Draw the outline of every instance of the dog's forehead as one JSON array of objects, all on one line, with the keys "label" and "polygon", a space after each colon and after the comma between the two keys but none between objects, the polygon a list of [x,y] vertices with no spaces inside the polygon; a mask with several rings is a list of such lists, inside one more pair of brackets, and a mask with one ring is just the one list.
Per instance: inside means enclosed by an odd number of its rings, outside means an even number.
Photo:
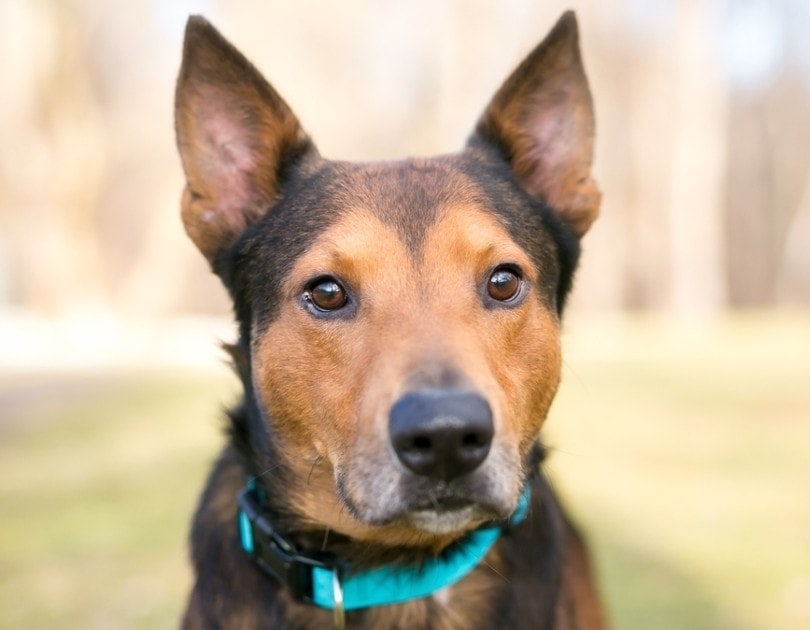
[{"label": "dog's forehead", "polygon": [[[493,238],[502,243],[507,241],[527,254],[536,269],[548,283],[547,290],[552,292],[556,286],[559,248],[576,250],[575,243],[560,241],[562,235],[550,209],[529,199],[509,176],[508,172],[477,161],[464,154],[450,155],[371,164],[335,163],[326,168],[329,191],[323,203],[331,208],[332,220],[336,222],[346,215],[359,210],[372,215],[396,234],[413,258],[419,258],[427,242],[436,243],[437,236],[465,233],[467,243]],[[456,215],[456,221],[447,221],[449,213]]]},{"label": "dog's forehead", "polygon": [[373,278],[391,276],[389,284],[405,281],[413,274],[451,273],[455,270],[462,274],[484,272],[479,266],[487,266],[497,257],[531,267],[530,260],[511,236],[483,190],[448,157],[373,164],[338,164],[325,167],[328,174],[326,192],[316,203],[329,218],[293,263],[286,284],[290,287],[319,274],[337,274],[348,280],[367,283]]},{"label": "dog's forehead", "polygon": [[360,209],[372,214],[382,223],[396,230],[402,240],[414,254],[421,246],[426,236],[442,212],[449,208],[466,206],[485,209],[487,205],[486,197],[478,184],[463,171],[458,160],[452,156],[367,164],[337,164],[332,167],[333,194],[330,203],[338,214]]}]

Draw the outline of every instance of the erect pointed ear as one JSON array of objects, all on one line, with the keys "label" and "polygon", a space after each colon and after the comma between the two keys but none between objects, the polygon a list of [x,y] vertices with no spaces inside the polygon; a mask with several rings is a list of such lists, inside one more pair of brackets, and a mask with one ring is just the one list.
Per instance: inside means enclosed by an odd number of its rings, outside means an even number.
[{"label": "erect pointed ear", "polygon": [[278,198],[280,191],[280,173],[283,167],[313,147],[290,108],[253,66],[202,17],[192,16],[187,22],[182,64],[177,83],[175,103],[175,122],[178,146],[186,178],[186,186],[182,199],[182,219],[187,233],[213,266],[218,255],[232,245],[249,225],[258,219]]},{"label": "erect pointed ear", "polygon": [[577,21],[573,12],[569,11],[562,16],[543,42],[529,55],[500,88],[483,114],[471,142],[483,140],[498,147],[508,161],[519,182],[528,193],[551,207],[579,238],[585,233],[597,216],[601,194],[590,173],[593,151],[594,119],[592,101],[579,50]]}]

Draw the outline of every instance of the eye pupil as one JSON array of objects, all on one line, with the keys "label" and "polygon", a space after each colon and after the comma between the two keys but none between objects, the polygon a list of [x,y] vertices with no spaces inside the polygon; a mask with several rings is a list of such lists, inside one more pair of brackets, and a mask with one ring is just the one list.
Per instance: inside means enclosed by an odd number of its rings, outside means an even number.
[{"label": "eye pupil", "polygon": [[321,311],[331,311],[336,310],[344,306],[347,301],[347,296],[345,290],[338,282],[333,279],[324,279],[315,283],[308,292],[308,296],[312,304]]},{"label": "eye pupil", "polygon": [[495,270],[491,275],[488,282],[487,290],[490,297],[495,300],[503,302],[513,299],[518,293],[521,286],[521,282],[520,278],[515,271],[507,268],[501,268]]}]

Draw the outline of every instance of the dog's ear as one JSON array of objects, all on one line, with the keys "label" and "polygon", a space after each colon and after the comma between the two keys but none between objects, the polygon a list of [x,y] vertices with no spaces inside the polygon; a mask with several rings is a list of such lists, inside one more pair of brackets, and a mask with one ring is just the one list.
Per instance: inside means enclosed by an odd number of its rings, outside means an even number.
[{"label": "dog's ear", "polygon": [[584,234],[598,215],[601,194],[590,173],[593,154],[594,117],[591,97],[578,46],[578,29],[575,15],[570,10],[562,16],[548,35],[503,84],[483,114],[471,142],[484,141],[497,146],[509,163],[518,180],[526,191],[552,208],[579,238]]},{"label": "dog's ear", "polygon": [[202,17],[192,15],[187,22],[182,64],[177,84],[175,102],[175,122],[178,146],[186,178],[186,185],[182,200],[182,219],[187,233],[213,266],[219,254],[235,243],[246,227],[263,215],[279,196],[281,170],[292,160],[314,148],[290,108],[252,65]]}]

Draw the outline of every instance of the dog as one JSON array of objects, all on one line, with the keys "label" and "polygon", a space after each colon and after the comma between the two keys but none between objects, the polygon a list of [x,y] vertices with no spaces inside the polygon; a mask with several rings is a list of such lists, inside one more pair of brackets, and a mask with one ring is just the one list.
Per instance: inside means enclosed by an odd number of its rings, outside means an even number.
[{"label": "dog", "polygon": [[560,320],[579,256],[580,241],[598,214],[601,194],[591,175],[594,127],[592,101],[579,50],[577,19],[568,11],[497,91],[460,154],[368,164],[324,160],[288,105],[252,65],[201,16],[188,19],[175,103],[176,136],[186,181],[181,204],[184,229],[226,287],[234,303],[239,340],[229,348],[245,395],[229,414],[229,439],[209,478],[193,522],[191,542],[195,581],[183,622],[184,628],[554,628],[603,628],[604,620],[584,543],[561,509],[540,466],[545,453],[538,436],[561,378]]}]

